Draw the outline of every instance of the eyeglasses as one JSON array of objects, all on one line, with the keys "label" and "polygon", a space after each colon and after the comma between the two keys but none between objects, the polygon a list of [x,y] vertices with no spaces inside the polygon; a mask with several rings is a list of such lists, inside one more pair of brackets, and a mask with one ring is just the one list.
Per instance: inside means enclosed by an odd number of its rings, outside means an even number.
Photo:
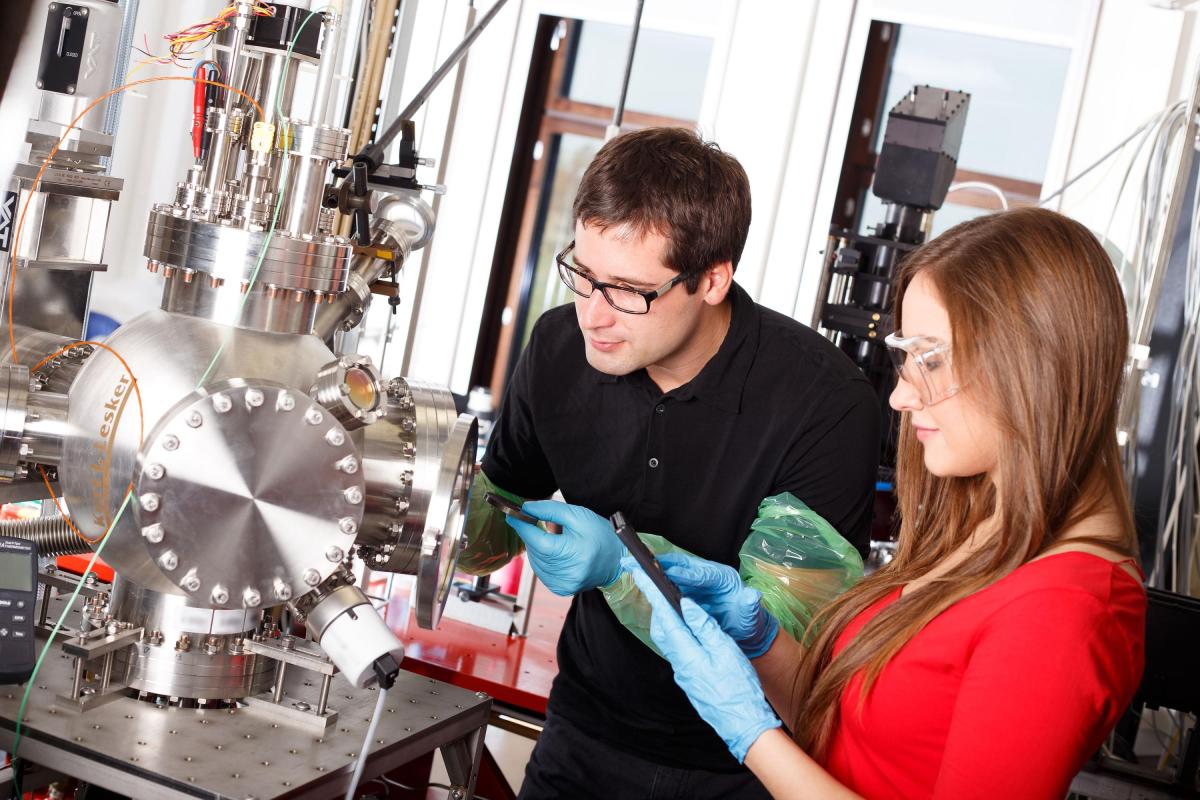
[{"label": "eyeglasses", "polygon": [[949,345],[937,338],[924,336],[901,337],[896,331],[883,338],[891,359],[901,377],[916,389],[924,406],[930,406],[945,400],[959,392],[961,387],[955,382],[951,367],[951,349]]},{"label": "eyeglasses", "polygon": [[641,315],[648,313],[652,301],[662,296],[677,284],[689,277],[689,273],[682,272],[654,291],[644,291],[596,281],[565,260],[576,245],[574,240],[556,256],[560,279],[573,293],[588,299],[597,289],[601,292],[607,302],[615,309],[624,313]]}]

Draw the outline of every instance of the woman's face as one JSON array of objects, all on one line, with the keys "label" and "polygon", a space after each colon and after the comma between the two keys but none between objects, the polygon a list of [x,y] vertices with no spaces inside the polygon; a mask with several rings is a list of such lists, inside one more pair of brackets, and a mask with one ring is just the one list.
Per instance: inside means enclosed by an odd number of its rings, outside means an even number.
[{"label": "woman's face", "polygon": [[[1000,432],[994,422],[973,399],[969,376],[955,375],[953,383],[963,387],[958,393],[929,404],[923,402],[921,392],[905,377],[916,379],[914,374],[898,373],[896,387],[888,399],[892,408],[910,416],[914,431],[924,450],[924,463],[931,473],[940,477],[965,477],[992,472],[996,464]],[[905,292],[902,307],[903,330],[899,333],[905,337],[922,336],[940,340],[950,346],[950,363],[942,365],[939,369],[953,369],[953,335],[948,314],[941,301],[932,282],[924,274],[918,273]]]}]

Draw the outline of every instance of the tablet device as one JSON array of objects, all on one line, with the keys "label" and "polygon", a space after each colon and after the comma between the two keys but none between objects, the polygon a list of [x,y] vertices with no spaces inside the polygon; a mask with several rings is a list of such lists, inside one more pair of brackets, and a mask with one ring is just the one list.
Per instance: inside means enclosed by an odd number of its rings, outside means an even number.
[{"label": "tablet device", "polygon": [[680,590],[666,575],[653,553],[638,536],[635,530],[625,519],[623,513],[618,511],[610,517],[617,536],[630,553],[666,598],[678,615],[683,619]]}]

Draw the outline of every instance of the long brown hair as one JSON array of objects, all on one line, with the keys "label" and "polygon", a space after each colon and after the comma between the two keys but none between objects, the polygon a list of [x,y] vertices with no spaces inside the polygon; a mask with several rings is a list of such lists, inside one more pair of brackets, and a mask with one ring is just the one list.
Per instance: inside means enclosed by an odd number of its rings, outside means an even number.
[{"label": "long brown hair", "polygon": [[[1135,557],[1136,539],[1117,449],[1116,417],[1128,335],[1124,299],[1112,263],[1096,238],[1081,224],[1048,210],[1022,209],[975,219],[956,226],[909,255],[897,279],[896,326],[901,331],[900,306],[907,288],[918,273],[930,279],[948,313],[953,333],[953,368],[963,391],[1001,430],[996,484],[988,476],[938,477],[927,472],[907,414],[900,425],[897,461],[897,490],[901,526],[895,559],[821,611],[810,628],[811,646],[801,662],[794,685],[792,729],[798,743],[820,758],[830,742],[844,691],[853,677],[865,668],[864,697],[891,657],[939,613],[1051,548],[1069,527],[1101,511],[1119,520],[1110,537],[1081,539]],[[846,625],[867,607],[934,568],[965,542],[982,522],[993,516],[998,530],[979,551],[924,587],[887,606],[833,659],[834,644]]]}]

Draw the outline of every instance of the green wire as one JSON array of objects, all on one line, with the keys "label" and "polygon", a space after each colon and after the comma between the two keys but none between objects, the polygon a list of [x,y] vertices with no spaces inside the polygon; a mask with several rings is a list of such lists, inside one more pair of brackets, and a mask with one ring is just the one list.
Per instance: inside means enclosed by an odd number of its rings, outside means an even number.
[{"label": "green wire", "polygon": [[[25,710],[33,685],[54,640],[78,597],[87,575],[91,572],[111,533],[128,507],[132,496],[131,491],[126,496],[101,540],[78,583],[67,602],[36,662],[28,682],[19,707],[11,756],[15,761],[18,753]],[[258,276],[268,248],[275,233],[284,195],[280,191],[268,230],[251,276],[247,290],[241,301],[238,314],[240,319]],[[287,59],[282,70],[276,98],[278,116],[282,118],[280,111],[281,92],[295,46],[301,33],[314,16],[334,10],[333,6],[327,6],[311,11],[298,28],[287,50]],[[218,362],[231,336],[231,330],[219,346],[207,368],[197,383],[197,389],[205,383]],[[280,177],[280,186],[286,185],[289,163],[285,157]],[[17,790],[17,797],[22,795],[14,773],[14,785]]]}]

